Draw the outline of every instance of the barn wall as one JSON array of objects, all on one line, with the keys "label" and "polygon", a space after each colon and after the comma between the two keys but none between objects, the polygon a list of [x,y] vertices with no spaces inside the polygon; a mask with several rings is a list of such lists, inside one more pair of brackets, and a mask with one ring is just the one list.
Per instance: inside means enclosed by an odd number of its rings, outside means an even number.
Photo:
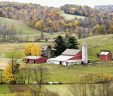
[{"label": "barn wall", "polygon": [[37,58],[36,63],[46,63],[47,62],[47,58],[42,58],[44,57],[38,59]]},{"label": "barn wall", "polygon": [[110,61],[112,61],[112,54],[110,52],[107,56],[107,60]]},{"label": "barn wall", "polygon": [[69,59],[70,60],[77,60],[82,59],[82,52],[80,51],[81,52],[77,53],[74,57]]},{"label": "barn wall", "polygon": [[106,59],[106,55],[100,55],[100,60],[103,61],[108,61]]},{"label": "barn wall", "polygon": [[47,58],[42,57],[38,59],[25,59],[25,63],[43,63],[47,62]]}]

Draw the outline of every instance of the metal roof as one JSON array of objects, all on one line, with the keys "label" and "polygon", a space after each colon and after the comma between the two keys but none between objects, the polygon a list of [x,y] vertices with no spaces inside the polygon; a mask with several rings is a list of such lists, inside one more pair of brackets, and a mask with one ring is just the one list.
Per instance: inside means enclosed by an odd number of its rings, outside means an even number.
[{"label": "metal roof", "polygon": [[49,59],[49,60],[56,61],[66,61],[74,56],[69,56],[61,55],[59,56],[58,57]]},{"label": "metal roof", "polygon": [[103,51],[99,54],[102,55],[107,55],[111,52],[105,52]]},{"label": "metal roof", "polygon": [[64,55],[75,55],[81,51],[82,50],[76,49],[67,49],[61,54]]},{"label": "metal roof", "polygon": [[28,56],[24,58],[28,59],[39,59],[41,57],[39,56]]}]

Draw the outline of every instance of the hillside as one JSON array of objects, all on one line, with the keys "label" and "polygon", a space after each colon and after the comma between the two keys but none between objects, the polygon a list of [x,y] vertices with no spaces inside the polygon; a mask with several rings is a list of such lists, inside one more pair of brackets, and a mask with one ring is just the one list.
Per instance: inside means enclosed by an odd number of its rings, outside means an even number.
[{"label": "hillside", "polygon": [[96,54],[100,52],[100,50],[108,50],[112,51],[113,54],[113,35],[112,34],[110,35],[103,35],[90,37],[83,39],[81,39],[79,40],[80,44],[87,43],[88,45],[89,52],[87,53],[89,53],[89,57],[91,60],[92,61],[98,61],[98,58],[96,56],[98,55]]},{"label": "hillside", "polygon": [[20,32],[24,35],[34,35],[39,34],[39,36],[41,31],[36,30],[28,26],[23,22],[19,20],[10,19],[2,17],[0,17],[0,24],[10,24],[11,26],[11,24],[15,26],[16,30]]}]

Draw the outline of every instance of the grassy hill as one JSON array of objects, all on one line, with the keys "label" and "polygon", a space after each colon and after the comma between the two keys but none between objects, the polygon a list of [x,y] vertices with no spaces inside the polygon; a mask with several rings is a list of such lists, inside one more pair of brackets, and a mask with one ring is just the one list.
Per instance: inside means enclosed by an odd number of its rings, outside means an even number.
[{"label": "grassy hill", "polygon": [[[41,35],[41,31],[34,29],[25,24],[24,22],[20,20],[16,20],[2,17],[0,17],[0,24],[7,24],[11,25],[11,24],[15,26],[16,29],[19,33],[20,31],[22,35],[25,36],[27,35],[28,37],[28,35],[31,36],[32,39],[32,36],[40,36]],[[59,32],[51,34],[44,32],[44,36],[45,35],[50,38],[52,39],[57,37],[55,36],[58,36],[60,34],[61,36],[61,33]],[[64,35],[64,34],[63,33],[63,35]]]},{"label": "grassy hill", "polygon": [[91,60],[92,61],[98,61],[99,59],[97,57],[97,53],[101,52],[99,51],[102,50],[108,50],[112,51],[113,54],[113,35],[111,34],[109,35],[103,35],[90,37],[83,39],[81,39],[79,40],[80,44],[87,43],[88,45],[88,51],[89,57]]},{"label": "grassy hill", "polygon": [[82,16],[76,15],[67,14],[62,11],[61,12],[61,16],[63,16],[66,20],[70,20],[76,18],[80,19],[84,19],[86,17]]},{"label": "grassy hill", "polygon": [[[42,32],[35,29],[31,28],[28,26],[23,22],[19,20],[10,19],[2,17],[0,17],[0,24],[10,24],[11,26],[11,24],[15,26],[16,30],[20,32],[21,31],[23,35],[40,35],[40,32]],[[46,32],[46,34],[47,34],[47,33]]]}]

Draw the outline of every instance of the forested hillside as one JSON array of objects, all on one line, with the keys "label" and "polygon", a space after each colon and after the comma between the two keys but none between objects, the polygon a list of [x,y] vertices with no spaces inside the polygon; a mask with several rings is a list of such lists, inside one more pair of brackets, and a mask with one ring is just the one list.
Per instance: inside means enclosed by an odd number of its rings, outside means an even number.
[{"label": "forested hillside", "polygon": [[[69,33],[70,35],[74,33],[79,37],[77,38],[83,38],[96,35],[105,34],[112,34],[113,32],[113,15],[111,12],[109,13],[102,12],[95,9],[87,6],[69,5],[70,4],[65,5],[60,8],[58,8],[43,6],[29,3],[29,4],[22,3],[0,2],[0,17],[2,17],[19,20],[23,21],[24,23],[30,27],[38,30],[43,32],[52,33],[62,32]],[[79,16],[84,16],[83,18],[79,18]]]}]

